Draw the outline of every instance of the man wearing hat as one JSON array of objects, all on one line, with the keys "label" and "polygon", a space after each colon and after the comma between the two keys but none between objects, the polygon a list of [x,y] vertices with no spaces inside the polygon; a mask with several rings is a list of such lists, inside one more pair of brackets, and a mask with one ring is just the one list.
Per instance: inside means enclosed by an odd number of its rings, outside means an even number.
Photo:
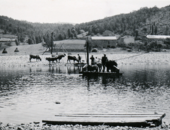
[{"label": "man wearing hat", "polygon": [[104,57],[103,55],[102,60],[103,72],[105,72],[106,62],[108,61],[108,57],[107,59],[106,54],[104,54]]}]

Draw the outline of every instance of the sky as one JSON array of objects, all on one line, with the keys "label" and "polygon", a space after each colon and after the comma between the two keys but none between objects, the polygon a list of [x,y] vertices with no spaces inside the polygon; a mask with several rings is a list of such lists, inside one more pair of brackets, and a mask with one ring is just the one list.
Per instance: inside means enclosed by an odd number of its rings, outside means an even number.
[{"label": "sky", "polygon": [[0,0],[0,15],[10,17],[14,19],[27,21],[31,22],[50,23],[70,23],[75,24],[87,22],[95,20],[102,19],[106,17],[112,16],[124,13],[129,13],[133,11],[138,10],[143,7],[146,7],[150,8],[155,6],[159,8],[164,7],[170,5],[170,0]]}]

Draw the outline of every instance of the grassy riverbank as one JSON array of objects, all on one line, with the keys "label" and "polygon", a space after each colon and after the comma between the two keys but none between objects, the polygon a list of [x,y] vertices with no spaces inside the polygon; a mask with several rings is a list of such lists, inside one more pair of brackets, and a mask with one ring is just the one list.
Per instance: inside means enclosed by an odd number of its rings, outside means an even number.
[{"label": "grassy riverbank", "polygon": [[[44,53],[45,55],[47,54],[51,54],[50,51],[45,52],[46,51],[46,47],[43,47],[42,44],[33,44],[31,45],[26,45],[12,46],[8,46],[6,49],[8,53],[6,54],[2,54],[3,48],[1,48],[0,52],[1,51],[0,55],[27,55],[31,54],[42,55]],[[126,51],[128,50],[124,50],[120,48],[116,48],[112,49],[108,49],[98,50],[98,52],[94,52],[92,53],[91,51],[91,54],[101,54],[105,53],[108,54],[112,54],[116,53],[123,54],[128,53],[126,54],[132,53],[136,53],[136,51],[128,52]],[[72,54],[76,54],[81,53],[85,54],[85,52],[71,52]],[[18,48],[19,52],[18,51],[17,53],[13,51],[17,48]],[[66,49],[65,51],[63,50],[64,51],[58,53],[62,53],[68,53]],[[53,54],[56,54],[57,52],[54,51]],[[75,48],[76,50],[76,45]]]}]

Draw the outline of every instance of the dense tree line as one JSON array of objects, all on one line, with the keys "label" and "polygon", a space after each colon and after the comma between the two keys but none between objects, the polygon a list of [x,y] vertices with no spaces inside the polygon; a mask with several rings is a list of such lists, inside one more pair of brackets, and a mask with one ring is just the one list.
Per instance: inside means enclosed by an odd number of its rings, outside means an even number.
[{"label": "dense tree line", "polygon": [[70,28],[71,30],[73,26],[72,24],[62,23],[64,24],[42,23],[31,23],[31,22],[15,20],[11,18],[4,16],[0,16],[0,29],[4,30],[4,34],[12,34],[18,36],[18,41],[21,42],[28,42],[29,44],[33,44],[40,43],[46,39],[48,39],[48,35],[49,37],[53,31],[54,35],[54,40],[62,40],[71,37],[69,33],[68,35],[68,31]]},{"label": "dense tree line", "polygon": [[79,24],[76,25],[75,28],[78,33],[79,34],[82,29],[89,32],[89,35],[103,35],[103,33],[107,30],[113,32],[113,36],[115,34],[126,35],[130,35],[137,36],[143,34],[143,35],[150,34],[162,34],[166,35],[170,34],[170,22],[168,14],[170,14],[170,6],[166,6],[166,7],[160,9],[156,7],[150,8],[144,7],[146,8],[141,8],[140,10],[131,12],[131,13],[126,14],[122,14],[110,17],[105,18],[100,20],[97,20],[90,22]]},{"label": "dense tree line", "polygon": [[170,35],[170,16],[169,18],[170,10],[170,6],[167,6],[163,8],[152,7],[154,8],[149,8],[145,7],[140,9],[141,10],[131,12],[131,13],[126,14],[122,14],[102,19],[80,24],[78,24],[74,26],[72,24],[64,23],[31,23],[31,22],[15,20],[11,18],[4,16],[0,16],[0,29],[4,30],[4,34],[13,34],[18,36],[18,42],[28,42],[29,44],[33,44],[40,43],[44,41],[48,44],[50,44],[50,39],[52,31],[53,33],[53,40],[61,40],[69,38],[77,38],[77,34],[81,34],[83,32],[88,31],[89,36],[90,35],[103,35],[103,36],[119,34],[120,35],[131,35],[136,37],[149,34],[153,35],[160,34],[166,35]]}]

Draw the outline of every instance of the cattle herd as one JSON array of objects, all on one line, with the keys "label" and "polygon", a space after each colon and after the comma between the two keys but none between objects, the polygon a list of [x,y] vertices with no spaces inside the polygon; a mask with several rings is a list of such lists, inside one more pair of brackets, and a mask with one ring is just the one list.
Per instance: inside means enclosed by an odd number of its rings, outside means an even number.
[{"label": "cattle herd", "polygon": [[[104,66],[100,63],[97,63],[93,65],[89,65],[85,64],[82,69],[83,72],[88,70],[89,71],[101,72],[102,70],[102,66]],[[106,63],[105,67],[107,68],[107,72],[110,72],[108,71],[119,73],[119,68],[118,70],[116,61],[112,60],[108,60]],[[48,63],[53,62],[55,61],[57,64],[57,60],[59,63],[61,59],[67,55],[65,54],[60,55],[54,56],[54,55],[51,57],[46,57],[46,60],[50,62]],[[70,64],[71,59],[75,64],[75,60],[77,63],[81,63],[81,59],[76,58],[76,56],[72,56],[68,55],[67,59],[67,63],[69,62]],[[36,59],[36,61],[39,60],[41,61],[41,59],[39,55],[30,55],[30,58],[29,59],[31,63],[31,59]],[[103,72],[105,71],[104,69]]]},{"label": "cattle herd", "polygon": [[[59,63],[61,59],[66,56],[66,54],[62,54],[60,55],[56,55],[58,56],[52,55],[52,57],[46,57],[46,60],[50,62],[48,63],[53,62],[55,61],[56,63],[58,61]],[[76,58],[76,56],[68,56],[67,60],[67,64],[69,61],[69,64],[71,60],[74,61],[75,64],[75,61],[79,63],[81,62],[81,59]],[[41,59],[39,55],[30,55],[30,58],[29,59],[31,63],[31,59],[36,59],[36,61],[40,60],[41,62]]]}]

